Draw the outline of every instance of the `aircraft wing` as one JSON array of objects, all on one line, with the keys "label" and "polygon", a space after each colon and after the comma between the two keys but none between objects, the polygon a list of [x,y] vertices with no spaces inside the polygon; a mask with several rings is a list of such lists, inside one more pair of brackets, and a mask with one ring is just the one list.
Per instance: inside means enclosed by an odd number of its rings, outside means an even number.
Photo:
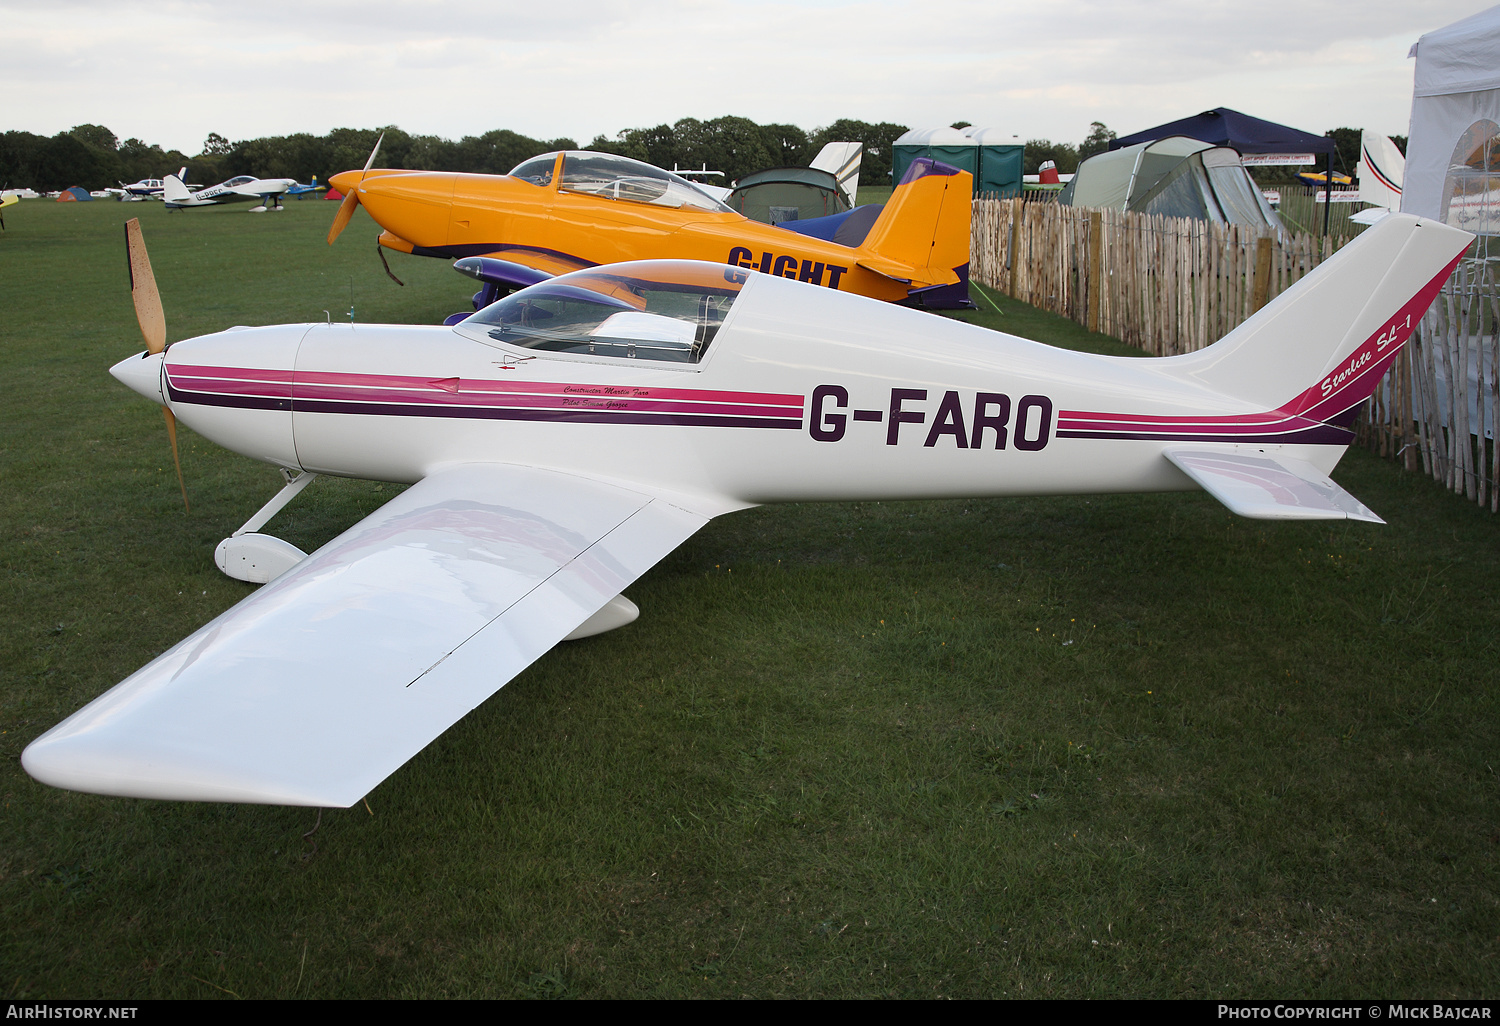
[{"label": "aircraft wing", "polygon": [[573,475],[525,467],[487,464],[456,466],[424,479],[33,742],[22,755],[26,770],[43,783],[90,792],[153,798],[348,807],[534,661],[703,525],[708,519],[652,495]]},{"label": "aircraft wing", "polygon": [[1207,448],[1168,448],[1164,454],[1166,458],[1232,511],[1245,517],[1261,519],[1350,519],[1384,524],[1383,520],[1311,464],[1279,455]]}]

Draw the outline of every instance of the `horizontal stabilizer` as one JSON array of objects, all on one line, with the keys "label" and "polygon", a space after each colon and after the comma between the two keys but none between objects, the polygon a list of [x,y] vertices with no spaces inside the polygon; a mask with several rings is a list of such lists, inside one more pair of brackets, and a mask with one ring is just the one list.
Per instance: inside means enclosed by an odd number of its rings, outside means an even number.
[{"label": "horizontal stabilizer", "polygon": [[1375,523],[1386,523],[1358,500],[1307,462],[1280,456],[1273,457],[1262,451],[1251,452],[1202,448],[1168,448],[1163,455],[1235,514],[1256,519],[1358,520]]},{"label": "horizontal stabilizer", "polygon": [[875,254],[863,253],[857,260],[858,266],[903,283],[908,284],[919,279],[929,281],[935,285],[949,285],[957,283],[961,280],[954,270],[938,267],[928,267],[916,268],[910,265]]}]

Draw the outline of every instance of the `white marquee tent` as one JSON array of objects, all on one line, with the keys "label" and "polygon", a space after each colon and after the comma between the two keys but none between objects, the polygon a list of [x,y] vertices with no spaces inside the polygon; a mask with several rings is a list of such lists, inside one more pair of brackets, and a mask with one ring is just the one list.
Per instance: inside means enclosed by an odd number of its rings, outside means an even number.
[{"label": "white marquee tent", "polygon": [[[1472,324],[1475,305],[1486,306],[1493,294],[1483,288],[1471,293],[1485,264],[1500,255],[1500,175],[1500,7],[1494,7],[1422,36],[1410,51],[1416,59],[1413,102],[1400,209],[1442,221],[1481,236],[1479,246],[1460,265],[1455,275],[1470,286],[1446,286],[1459,301],[1456,308],[1462,315],[1450,324],[1441,318],[1442,299],[1433,308],[1440,320],[1424,324],[1420,343],[1447,354],[1431,363],[1434,424],[1452,426],[1453,391],[1467,396],[1469,431],[1481,437],[1495,437],[1500,413],[1480,397],[1494,395],[1495,362],[1484,356],[1493,336],[1485,334],[1481,309],[1477,324]],[[1450,389],[1450,364],[1467,383]],[[1417,410],[1422,408],[1421,396],[1413,394]]]},{"label": "white marquee tent", "polygon": [[1422,36],[1411,50],[1416,59],[1414,92],[1401,209],[1487,236],[1500,235],[1500,7],[1495,7]]}]

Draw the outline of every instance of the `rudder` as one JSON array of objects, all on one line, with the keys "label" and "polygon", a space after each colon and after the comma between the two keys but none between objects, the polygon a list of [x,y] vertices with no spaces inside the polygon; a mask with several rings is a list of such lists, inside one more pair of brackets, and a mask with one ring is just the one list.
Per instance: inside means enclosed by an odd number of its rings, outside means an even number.
[{"label": "rudder", "polygon": [[859,265],[898,280],[909,281],[917,288],[925,286],[953,286],[965,281],[970,257],[972,177],[969,173],[924,157],[912,163],[861,246],[857,258]]}]

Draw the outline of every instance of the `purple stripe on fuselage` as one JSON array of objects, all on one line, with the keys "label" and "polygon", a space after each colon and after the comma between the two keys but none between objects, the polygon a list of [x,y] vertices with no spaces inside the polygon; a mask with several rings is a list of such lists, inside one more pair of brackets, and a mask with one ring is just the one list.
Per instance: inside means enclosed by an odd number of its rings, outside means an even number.
[{"label": "purple stripe on fuselage", "polygon": [[1224,442],[1247,443],[1264,442],[1273,444],[1296,443],[1347,445],[1354,439],[1353,432],[1327,423],[1279,433],[1267,432],[1257,434],[1198,432],[1126,431],[1083,431],[1060,429],[1054,433],[1057,438],[1067,438],[1153,440],[1179,442]]},{"label": "purple stripe on fuselage", "polygon": [[802,419],[684,414],[668,414],[612,412],[584,409],[555,410],[477,407],[430,406],[415,404],[390,404],[322,401],[297,399],[294,406],[297,412],[311,412],[389,416],[408,416],[498,420],[526,420],[577,423],[671,425],[717,427],[782,428],[801,430]]},{"label": "purple stripe on fuselage", "polygon": [[[762,417],[752,416],[623,412],[584,408],[570,409],[531,409],[432,405],[408,403],[370,403],[346,401],[322,401],[297,398],[294,411],[360,415],[433,417],[492,420],[525,420],[582,423],[802,429],[802,417]],[[199,393],[182,390],[168,385],[169,400],[192,405],[285,411],[293,409],[293,401],[281,398],[217,393]]]}]

